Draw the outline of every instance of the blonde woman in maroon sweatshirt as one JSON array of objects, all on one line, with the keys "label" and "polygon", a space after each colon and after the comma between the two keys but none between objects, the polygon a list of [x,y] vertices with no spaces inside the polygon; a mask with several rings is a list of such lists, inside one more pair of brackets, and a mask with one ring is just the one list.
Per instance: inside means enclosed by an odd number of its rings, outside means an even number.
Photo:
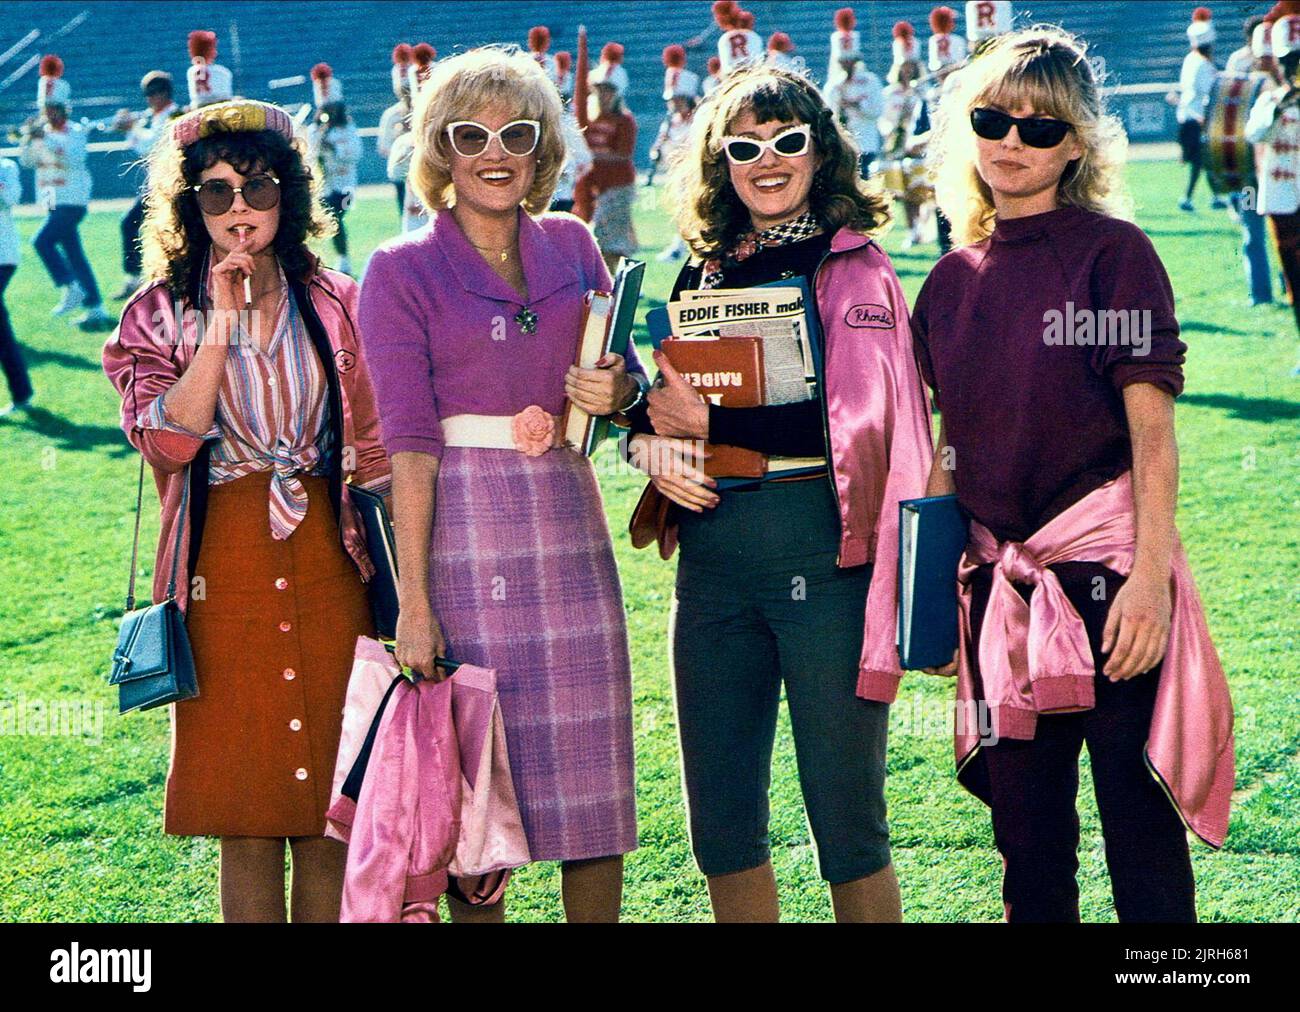
[{"label": "blonde woman in maroon sweatshirt", "polygon": [[[1181,674],[1161,669],[1170,631],[1178,465],[1173,402],[1182,391],[1184,355],[1170,282],[1149,238],[1127,219],[1122,127],[1104,111],[1099,82],[1082,43],[1056,28],[1034,28],[1002,36],[965,70],[941,109],[931,148],[937,159],[937,196],[959,247],[938,263],[916,302],[912,326],[919,363],[944,420],[928,490],[933,495],[955,493],[968,515],[992,533],[1004,555],[1022,559],[1025,541],[1101,487],[1131,475],[1136,533],[1131,572],[1126,577],[1094,561],[1067,561],[1050,567],[1087,630],[1096,677],[1079,679],[1078,697],[1040,705],[1027,733],[1009,733],[962,758],[961,781],[991,806],[995,840],[1005,862],[1003,893],[1006,917],[1014,921],[1077,921],[1078,755],[1088,745],[1117,913],[1122,921],[1194,921],[1194,885],[1184,825],[1143,756],[1161,679]],[[985,699],[979,673],[988,645],[979,638],[997,566],[988,563],[968,574],[974,700]],[[1017,581],[1011,585],[1027,601],[1042,589]]]}]

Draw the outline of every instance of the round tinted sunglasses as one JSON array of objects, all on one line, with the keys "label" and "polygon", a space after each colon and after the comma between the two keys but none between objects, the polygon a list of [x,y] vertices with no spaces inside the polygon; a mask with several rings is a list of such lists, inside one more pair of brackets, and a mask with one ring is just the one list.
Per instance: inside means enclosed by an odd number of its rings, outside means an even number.
[{"label": "round tinted sunglasses", "polygon": [[728,159],[732,164],[743,165],[757,162],[769,148],[783,158],[795,158],[807,154],[810,147],[811,129],[808,124],[802,124],[782,131],[769,140],[761,140],[752,138],[729,136],[723,138],[722,145]]},{"label": "round tinted sunglasses", "polygon": [[508,123],[498,130],[494,131],[475,121],[458,121],[448,124],[446,129],[453,150],[462,157],[475,157],[484,153],[493,138],[497,138],[504,152],[513,156],[526,156],[534,151],[539,141],[540,133],[540,121],[521,119]]},{"label": "round tinted sunglasses", "polygon": [[978,137],[992,141],[1000,141],[1008,135],[1012,126],[1016,126],[1021,141],[1030,148],[1050,149],[1059,145],[1074,126],[1062,120],[1042,117],[1016,118],[996,109],[978,108],[971,112],[971,126]]},{"label": "round tinted sunglasses", "polygon": [[264,211],[276,206],[280,199],[279,179],[269,174],[260,174],[249,177],[240,188],[232,186],[224,180],[214,179],[193,186],[200,209],[206,214],[214,216],[223,214],[231,209],[236,194],[242,194],[245,202],[252,210]]}]

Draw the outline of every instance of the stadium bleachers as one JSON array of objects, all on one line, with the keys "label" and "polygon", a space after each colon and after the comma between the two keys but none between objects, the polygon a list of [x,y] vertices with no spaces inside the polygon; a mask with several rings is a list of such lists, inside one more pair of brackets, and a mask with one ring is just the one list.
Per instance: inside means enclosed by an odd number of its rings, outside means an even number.
[{"label": "stadium bleachers", "polygon": [[[587,25],[593,61],[606,40],[624,43],[632,86],[629,102],[640,123],[638,154],[643,161],[661,116],[662,48],[673,41],[688,44],[690,67],[701,72],[718,39],[707,0],[608,0],[600,4],[550,0],[468,0],[464,2],[233,2],[155,3],[6,0],[0,8],[0,54],[36,29],[41,36],[0,64],[0,82],[8,78],[33,56],[52,51],[62,56],[73,92],[74,118],[102,119],[120,107],[141,108],[137,82],[151,68],[167,69],[176,77],[183,96],[187,32],[201,27],[218,33],[219,61],[233,70],[238,93],[292,105],[310,100],[308,83],[271,90],[269,81],[306,73],[318,60],[330,63],[343,83],[350,110],[361,127],[373,126],[390,101],[389,54],[396,41],[431,42],[442,56],[488,42],[524,42],[530,25],[545,24],[552,30],[552,51],[574,50],[578,24]],[[1195,4],[1186,2],[1046,0],[1040,3],[1016,2],[1017,22],[1055,21],[1085,36],[1105,60],[1112,85],[1135,85],[1174,81],[1186,46],[1184,30]],[[833,14],[844,0],[749,0],[742,5],[755,13],[760,35],[786,30],[818,79],[825,73]],[[910,19],[925,39],[930,4],[913,0],[879,0],[855,4],[869,65],[882,75],[889,62],[890,28],[900,18]],[[15,125],[32,112],[37,75],[34,67],[0,91],[0,126]],[[104,151],[93,158],[97,197],[126,196],[134,186],[123,155]],[[1222,1],[1208,3],[1220,25],[1219,61],[1240,44],[1240,22],[1256,5]],[[383,180],[383,168],[370,140],[360,174],[364,183]]]}]

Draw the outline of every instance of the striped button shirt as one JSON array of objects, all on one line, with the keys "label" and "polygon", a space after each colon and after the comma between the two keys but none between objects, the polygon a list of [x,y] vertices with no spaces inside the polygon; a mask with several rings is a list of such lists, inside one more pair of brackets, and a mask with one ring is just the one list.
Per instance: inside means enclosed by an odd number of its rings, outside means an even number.
[{"label": "striped button shirt", "polygon": [[[264,351],[241,330],[232,342],[227,358],[213,425],[201,438],[212,440],[209,459],[209,486],[220,485],[257,472],[273,471],[269,500],[269,522],[272,537],[285,541],[306,515],[309,502],[299,474],[327,475],[332,462],[333,434],[329,424],[328,384],[324,369],[281,272],[282,296],[271,340]],[[169,391],[157,397],[141,422],[145,427],[190,431],[166,418],[165,399]],[[385,495],[389,481],[387,477],[365,485]]]}]

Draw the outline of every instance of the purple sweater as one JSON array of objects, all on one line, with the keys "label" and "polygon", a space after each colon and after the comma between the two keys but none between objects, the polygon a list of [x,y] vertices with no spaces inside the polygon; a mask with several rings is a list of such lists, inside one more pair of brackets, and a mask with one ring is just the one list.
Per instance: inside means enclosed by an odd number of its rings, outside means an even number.
[{"label": "purple sweater", "polygon": [[[524,334],[515,318],[524,304],[519,294],[487,265],[448,211],[439,212],[428,226],[383,243],[369,261],[360,298],[360,323],[364,352],[377,396],[384,447],[389,454],[410,450],[440,457],[443,446],[440,419],[462,414],[513,415],[534,404],[557,416],[565,405],[564,377],[575,356],[584,313],[584,297],[589,290],[609,290],[612,282],[588,227],[573,215],[552,213],[536,220],[519,210],[520,253],[528,291],[528,306],[538,317],[536,333]],[[627,370],[645,374],[633,347],[629,347]]]},{"label": "purple sweater", "polygon": [[[1001,540],[1024,541],[1055,516],[1131,467],[1131,445],[1121,391],[1132,383],[1150,383],[1176,397],[1182,392],[1185,345],[1180,341],[1171,284],[1149,238],[1133,224],[1075,207],[999,223],[990,240],[954,251],[939,261],[922,288],[912,318],[920,371],[935,392],[955,458],[954,477],[960,504]],[[1123,330],[1117,317],[1099,317],[1104,310],[1120,311],[1139,329]],[[1104,325],[1111,344],[1087,344]]]}]

